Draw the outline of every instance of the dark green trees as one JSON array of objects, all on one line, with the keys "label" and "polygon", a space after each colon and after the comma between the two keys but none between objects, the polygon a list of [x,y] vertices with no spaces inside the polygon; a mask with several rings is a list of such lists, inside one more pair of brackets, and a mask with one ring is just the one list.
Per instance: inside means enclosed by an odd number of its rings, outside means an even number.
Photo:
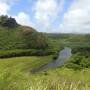
[{"label": "dark green trees", "polygon": [[75,48],[71,51],[74,51],[71,53],[74,53],[72,57],[70,59],[66,64],[66,67],[71,68],[75,70],[85,69],[86,68],[90,68],[90,47],[80,47],[82,48],[79,47],[77,48]]},{"label": "dark green trees", "polygon": [[6,15],[7,16],[2,15],[1,17],[0,15],[0,25],[8,27],[16,27],[18,25],[15,19],[11,17],[9,17]]},{"label": "dark green trees", "polygon": [[23,37],[25,41],[26,44],[27,42],[26,46],[27,48],[40,49],[44,49],[48,47],[49,46],[48,43],[48,38],[45,37],[42,33],[34,32],[30,32],[28,33],[24,34],[26,33],[24,33]]}]

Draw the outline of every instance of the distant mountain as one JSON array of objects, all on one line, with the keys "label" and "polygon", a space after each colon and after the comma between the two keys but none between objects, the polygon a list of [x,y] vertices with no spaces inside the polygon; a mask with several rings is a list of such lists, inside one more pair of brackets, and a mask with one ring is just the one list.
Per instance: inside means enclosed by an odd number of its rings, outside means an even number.
[{"label": "distant mountain", "polygon": [[43,49],[48,48],[48,39],[41,33],[37,32],[34,28],[25,26],[19,25],[14,18],[6,16],[0,16],[0,50],[13,49]]}]

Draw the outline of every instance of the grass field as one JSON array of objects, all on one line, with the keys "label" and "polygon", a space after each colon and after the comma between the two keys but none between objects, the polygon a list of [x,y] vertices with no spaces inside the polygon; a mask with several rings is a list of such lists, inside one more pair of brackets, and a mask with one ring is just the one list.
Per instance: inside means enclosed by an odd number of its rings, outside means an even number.
[{"label": "grass field", "polygon": [[59,68],[59,67],[56,69],[51,69],[47,71],[40,72],[35,74],[32,74],[31,71],[33,68],[36,68],[51,61],[52,60],[52,56],[44,56],[42,57],[20,57],[4,59],[0,59],[0,90],[90,90],[90,70],[88,69],[80,71],[74,71],[70,69],[64,68],[65,67]]}]

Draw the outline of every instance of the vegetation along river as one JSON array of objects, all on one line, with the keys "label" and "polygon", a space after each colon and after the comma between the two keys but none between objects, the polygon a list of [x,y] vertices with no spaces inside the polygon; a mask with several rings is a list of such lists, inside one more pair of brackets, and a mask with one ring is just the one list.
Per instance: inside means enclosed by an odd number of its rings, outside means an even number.
[{"label": "vegetation along river", "polygon": [[64,49],[59,52],[59,55],[57,59],[47,64],[43,65],[40,67],[36,69],[33,69],[32,71],[33,73],[46,70],[50,68],[55,68],[61,66],[70,58],[72,54],[71,51],[72,51],[71,48],[65,47]]}]

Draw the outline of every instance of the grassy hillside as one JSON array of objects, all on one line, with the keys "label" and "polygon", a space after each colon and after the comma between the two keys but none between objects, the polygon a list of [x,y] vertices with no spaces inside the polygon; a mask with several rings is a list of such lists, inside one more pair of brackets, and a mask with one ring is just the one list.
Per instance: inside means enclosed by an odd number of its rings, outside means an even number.
[{"label": "grassy hillside", "polygon": [[89,88],[90,82],[90,70],[88,69],[81,71],[74,71],[70,69],[64,68],[59,68],[46,71],[35,74],[32,74],[31,71],[34,67],[35,68],[42,66],[40,65],[46,64],[46,63],[51,61],[52,60],[52,56],[47,56],[49,57],[44,56],[46,57],[23,57],[7,59],[1,59],[0,62],[0,90],[90,90],[90,86]]},{"label": "grassy hillside", "polygon": [[36,49],[41,48],[42,49],[48,47],[48,44],[45,39],[46,39],[44,35],[35,31],[35,30],[29,27],[18,26],[13,28],[9,28],[0,26],[0,49]]},{"label": "grassy hillside", "polygon": [[10,49],[8,50],[13,49],[44,49],[48,48],[48,40],[45,35],[42,35],[44,34],[38,32],[34,29],[31,27],[22,26],[18,24],[17,23],[15,19],[10,17],[10,18],[7,16],[1,16],[0,19],[0,49],[3,50]]}]

